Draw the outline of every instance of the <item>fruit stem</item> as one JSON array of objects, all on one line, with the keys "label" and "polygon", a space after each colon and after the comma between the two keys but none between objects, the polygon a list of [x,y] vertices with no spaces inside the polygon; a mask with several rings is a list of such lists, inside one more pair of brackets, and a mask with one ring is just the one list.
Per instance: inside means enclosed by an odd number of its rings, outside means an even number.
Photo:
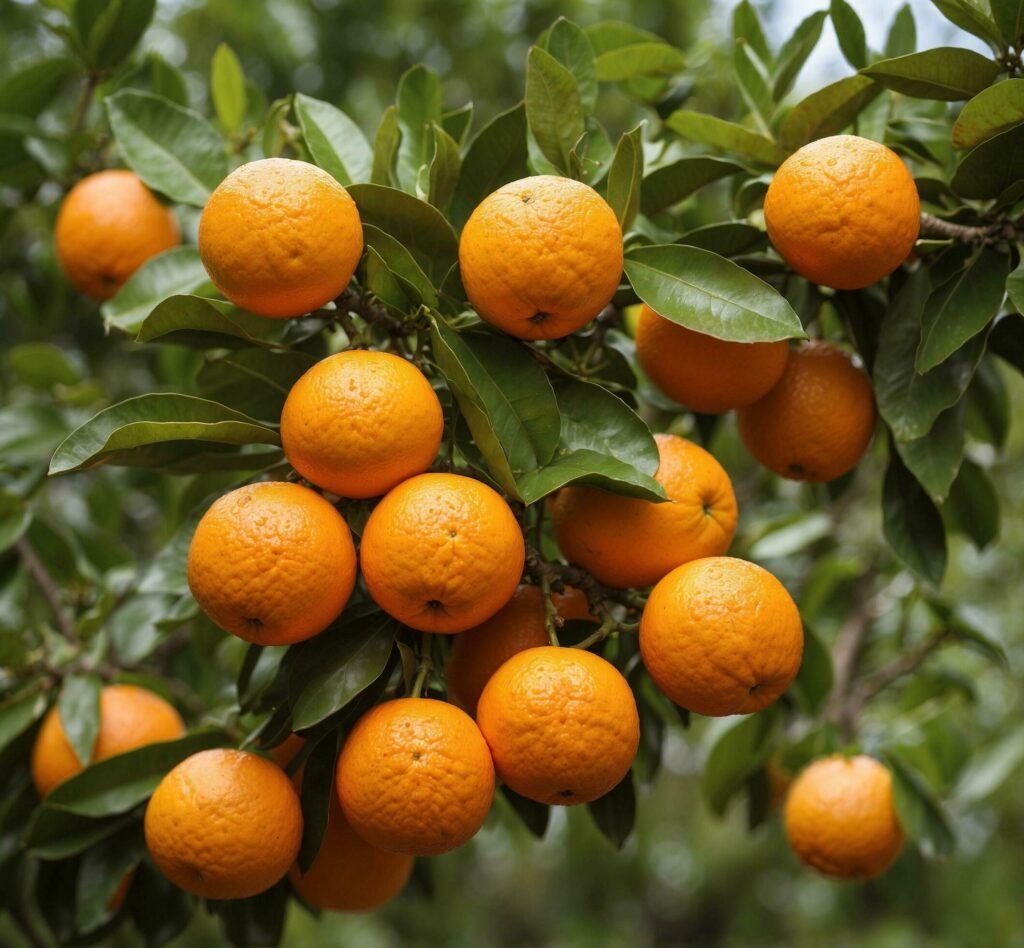
[{"label": "fruit stem", "polygon": [[421,697],[426,680],[432,667],[431,653],[433,637],[431,633],[424,632],[421,634],[418,671],[411,692],[411,697],[416,698]]},{"label": "fruit stem", "polygon": [[551,646],[560,646],[557,632],[560,622],[552,597],[551,576],[548,572],[541,575],[539,583],[541,591],[545,614],[545,626]]},{"label": "fruit stem", "polygon": [[572,647],[580,649],[587,649],[605,639],[614,631],[618,628],[618,624],[609,610],[605,609],[603,620],[600,626],[590,635]]}]

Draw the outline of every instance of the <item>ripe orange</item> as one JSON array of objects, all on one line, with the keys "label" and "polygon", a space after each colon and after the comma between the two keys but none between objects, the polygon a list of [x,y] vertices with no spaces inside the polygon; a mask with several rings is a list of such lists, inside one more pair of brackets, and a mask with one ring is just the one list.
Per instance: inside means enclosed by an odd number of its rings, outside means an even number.
[{"label": "ripe orange", "polygon": [[459,248],[460,274],[470,302],[484,320],[521,339],[552,339],[564,337],[592,320],[613,296],[621,279],[623,260],[622,233],[615,213],[597,192],[581,182],[557,176],[539,175],[508,183],[480,202],[463,229]]},{"label": "ripe orange", "polygon": [[915,182],[901,159],[886,146],[857,136],[839,135],[812,141],[790,156],[778,169],[765,196],[764,211],[768,234],[777,251],[794,270],[813,282],[839,289],[860,289],[878,281],[899,267],[913,247],[920,229],[920,204]]},{"label": "ripe orange", "polygon": [[881,874],[893,863],[901,850],[904,836],[893,802],[892,779],[889,770],[877,760],[861,755],[849,759],[837,755],[815,761],[799,774],[789,789],[784,812],[785,829],[790,845],[800,860],[828,875],[844,878],[867,879]]},{"label": "ripe orange", "polygon": [[211,749],[192,755],[165,775],[148,803],[144,825],[147,847],[156,866],[171,882],[190,893],[210,899],[242,899],[261,893],[280,881],[296,858],[301,843],[303,823],[300,801],[291,781],[275,763],[259,755],[233,749]]},{"label": "ripe orange", "polygon": [[698,412],[719,413],[749,405],[763,396],[777,383],[783,372],[789,355],[789,344],[785,341],[762,343],[741,343],[723,340],[690,329],[662,317],[644,304],[639,317],[636,333],[637,358],[643,370],[655,385],[671,398]]},{"label": "ripe orange", "polygon": [[684,564],[667,575],[653,590],[644,609],[640,627],[640,648],[645,666],[657,687],[675,703],[695,713],[713,716],[754,713],[772,703],[788,688],[800,666],[803,647],[802,624],[798,609],[784,586],[768,571],[752,563],[729,557],[711,557]]},{"label": "ripe orange", "polygon": [[263,645],[284,645],[301,641],[319,633],[340,614],[354,587],[356,572],[356,552],[346,523],[333,506],[313,491],[300,485],[281,482],[262,482],[241,487],[218,499],[202,517],[192,539],[188,559],[188,583],[198,604],[219,627],[247,641]]},{"label": "ripe orange", "polygon": [[488,747],[474,721],[456,706],[435,699],[405,698],[380,704],[359,720],[344,745],[337,766],[337,789],[346,818],[358,834],[377,848],[412,856],[441,854],[466,843],[481,827],[491,806],[494,787],[494,769]]},{"label": "ripe orange", "polygon": [[363,234],[358,210],[345,188],[328,173],[307,162],[272,157],[250,162],[236,169],[213,191],[201,216],[198,237],[199,254],[213,282],[229,300],[239,306],[268,318],[297,317],[326,304],[345,290],[363,252]]},{"label": "ripe orange", "polygon": [[[93,749],[92,761],[103,760],[152,743],[174,740],[185,734],[185,728],[179,713],[162,698],[150,691],[133,685],[118,684],[105,686],[100,693],[100,726]],[[40,797],[44,797],[58,785],[81,772],[83,767],[68,740],[56,704],[48,712],[37,735],[32,751],[31,768],[34,785]]]},{"label": "ripe orange", "polygon": [[723,468],[705,449],[676,435],[660,434],[656,437],[660,458],[656,479],[665,489],[670,501],[660,504],[584,487],[569,487],[560,491],[550,503],[554,532],[560,549],[569,561],[581,565],[605,585],[621,588],[650,586],[681,563],[706,556],[721,554],[728,549],[736,529],[738,513],[731,482]]},{"label": "ripe orange", "polygon": [[849,355],[830,343],[818,341],[804,344],[793,350],[781,380],[765,397],[738,413],[738,426],[741,437],[749,452],[764,466],[785,478],[814,482],[826,482],[839,477],[854,467],[866,451],[873,435],[876,417],[872,388],[866,374],[855,365]]},{"label": "ripe orange", "polygon": [[[549,639],[545,624],[545,610],[540,589],[533,585],[521,585],[508,603],[493,616],[479,625],[455,636],[445,664],[445,677],[450,698],[474,715],[479,697],[490,678],[507,659],[525,649],[548,645]],[[568,620],[593,620],[586,597],[580,590],[568,586],[564,594],[553,593],[552,599],[557,615]]]},{"label": "ripe orange", "polygon": [[581,649],[547,646],[521,651],[505,662],[491,678],[479,700],[477,720],[490,748],[499,777],[516,793],[541,803],[571,805],[593,801],[615,787],[629,771],[639,745],[639,717],[631,687],[615,667],[601,657]]},{"label": "ripe orange", "polygon": [[126,170],[107,170],[90,175],[77,183],[68,193],[58,213],[54,234],[57,256],[66,276],[79,291],[96,300],[105,300],[113,296],[134,272],[148,259],[180,244],[180,229],[174,213],[158,201],[133,172]]},{"label": "ripe orange", "polygon": [[281,414],[281,438],[288,460],[303,477],[325,490],[351,499],[379,496],[403,480],[427,470],[437,454],[443,431],[443,417],[439,399],[423,373],[408,361],[390,353],[352,350],[330,356],[309,369],[292,387]]},{"label": "ripe orange", "polygon": [[389,901],[401,891],[411,874],[414,859],[409,856],[380,849],[367,842],[354,831],[346,819],[336,794],[332,794],[326,831],[317,855],[305,874],[301,873],[298,863],[293,864],[289,874],[294,887],[304,900],[316,909],[347,912],[366,912],[379,907]]},{"label": "ripe orange", "polygon": [[363,576],[371,596],[386,612],[412,628],[431,632],[450,633],[463,631],[491,617],[512,597],[521,577],[526,555],[522,533],[509,505],[490,487],[470,477],[438,473],[417,475],[393,488],[374,509],[366,524],[361,541],[360,557]]}]

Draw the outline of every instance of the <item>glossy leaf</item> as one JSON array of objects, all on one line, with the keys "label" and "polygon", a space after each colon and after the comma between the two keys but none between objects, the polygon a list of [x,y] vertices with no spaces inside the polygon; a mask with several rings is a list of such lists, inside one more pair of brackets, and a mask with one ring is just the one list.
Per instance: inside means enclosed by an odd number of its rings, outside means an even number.
[{"label": "glossy leaf", "polygon": [[628,253],[625,262],[625,271],[635,291],[657,313],[688,328],[724,339],[743,342],[768,341],[805,337],[798,317],[789,304],[775,289],[735,263],[708,251],[679,245],[661,245],[635,248]]},{"label": "glossy leaf", "polygon": [[48,807],[38,807],[26,834],[25,844],[30,854],[42,860],[64,860],[77,855],[136,820],[136,816],[130,812],[100,819],[85,817]]},{"label": "glossy leaf", "polygon": [[392,105],[384,112],[375,135],[373,146],[373,160],[370,181],[376,185],[390,186],[396,183],[396,164],[401,138],[396,108]]},{"label": "glossy leaf", "polygon": [[1024,78],[1015,78],[1000,82],[980,92],[965,105],[957,118],[952,131],[952,145],[958,149],[969,149],[994,136],[1024,122]]},{"label": "glossy leaf", "polygon": [[518,795],[506,785],[501,784],[500,791],[508,803],[511,810],[515,813],[530,832],[539,839],[543,839],[549,823],[551,807]]},{"label": "glossy leaf", "polygon": [[1009,274],[1006,283],[1006,290],[1011,302],[1018,313],[1024,314],[1024,260]]},{"label": "glossy leaf", "polygon": [[1024,0],[989,0],[992,18],[999,30],[1003,43],[1007,46],[1012,46],[1020,50],[1024,41]]},{"label": "glossy leaf", "polygon": [[950,186],[954,192],[962,197],[972,199],[985,199],[997,197],[1024,177],[1024,122],[995,135],[975,147],[963,157],[950,181]]},{"label": "glossy leaf", "polygon": [[318,854],[326,831],[336,789],[337,736],[333,733],[328,733],[316,745],[302,766],[301,791],[301,800],[303,816],[303,837],[298,859],[299,872],[306,873]]},{"label": "glossy leaf", "polygon": [[947,497],[961,465],[964,451],[966,401],[962,399],[959,403],[941,414],[926,436],[910,441],[896,441],[896,447],[905,465],[937,504],[941,504]]},{"label": "glossy leaf", "polygon": [[778,54],[773,91],[774,98],[779,101],[790,91],[798,75],[820,39],[824,22],[828,15],[827,11],[822,10],[811,14],[802,21],[780,49]]},{"label": "glossy leaf", "polygon": [[327,102],[300,93],[295,96],[295,109],[304,140],[314,161],[346,187],[353,183],[370,181],[373,169],[373,152],[361,129],[344,112]]},{"label": "glossy leaf", "polygon": [[583,136],[585,129],[584,114],[580,93],[572,73],[545,50],[535,45],[528,54],[525,103],[526,115],[530,130],[544,156],[559,170],[566,173],[570,167],[569,155],[577,141]]},{"label": "glossy leaf", "polygon": [[1000,38],[998,29],[987,12],[982,10],[979,0],[931,0],[932,4],[951,22],[962,29],[992,44],[996,44]]},{"label": "glossy leaf", "polygon": [[613,789],[603,796],[587,804],[590,814],[601,833],[618,849],[622,848],[633,831],[636,817],[636,796],[633,774],[631,770]]},{"label": "glossy leaf", "polygon": [[643,170],[643,144],[642,140],[643,124],[620,137],[608,174],[607,189],[607,201],[615,212],[623,232],[627,231],[639,208]]},{"label": "glossy leaf", "polygon": [[985,470],[969,459],[965,459],[952,486],[947,503],[944,507],[956,527],[969,537],[974,546],[980,550],[985,548],[998,537],[1000,520],[1000,501],[995,487]]},{"label": "glossy leaf", "polygon": [[149,862],[143,861],[137,869],[127,896],[126,904],[134,926],[144,938],[147,946],[158,946],[166,944],[176,937],[189,925],[195,910],[195,899],[170,882]]},{"label": "glossy leaf", "polygon": [[731,799],[742,790],[749,778],[764,765],[774,748],[774,736],[776,717],[770,710],[747,716],[724,732],[710,749],[701,777],[701,793],[708,807],[717,817],[723,815]]},{"label": "glossy leaf", "polygon": [[917,34],[913,11],[909,3],[905,3],[897,10],[889,29],[884,50],[885,58],[890,59],[909,54],[916,50]]},{"label": "glossy leaf", "polygon": [[751,131],[740,125],[707,114],[681,109],[673,113],[665,122],[665,126],[687,140],[742,155],[761,164],[772,166],[780,164],[787,156],[786,151],[769,138]]},{"label": "glossy leaf", "polygon": [[190,295],[174,295],[158,303],[137,327],[135,342],[145,343],[157,340],[204,349],[217,347],[234,348],[245,346],[278,346],[273,340],[262,338],[268,333],[278,331],[281,326],[262,317],[236,309],[229,305]]},{"label": "glossy leaf", "polygon": [[443,99],[440,76],[420,63],[405,72],[399,80],[396,98],[397,119],[401,137],[398,153],[397,173],[399,183],[403,190],[415,194],[420,168],[430,160],[431,126],[442,123]]},{"label": "glossy leaf", "polygon": [[211,63],[210,92],[217,115],[223,127],[229,132],[238,132],[246,115],[247,98],[245,77],[236,54],[226,43],[221,43],[214,52]]},{"label": "glossy leaf", "polygon": [[115,902],[115,895],[126,874],[134,871],[145,853],[145,840],[138,825],[129,825],[84,853],[80,864],[74,896],[75,925],[78,932],[87,933],[94,931],[110,919],[119,907]]},{"label": "glossy leaf", "polygon": [[78,760],[84,766],[88,766],[92,758],[100,727],[100,697],[101,681],[96,674],[74,674],[64,680],[58,700],[60,720],[69,744]]},{"label": "glossy leaf", "polygon": [[951,101],[970,99],[992,83],[1002,69],[998,63],[971,50],[953,47],[942,47],[877,62],[862,70],[862,74],[871,77],[891,89],[913,97]]},{"label": "glossy leaf", "polygon": [[118,65],[127,58],[149,25],[156,7],[156,0],[77,0],[73,11],[72,22],[85,50],[89,64],[100,69],[110,69]]},{"label": "glossy leaf", "polygon": [[651,217],[687,198],[706,184],[746,171],[743,165],[729,160],[710,156],[698,156],[680,159],[673,163],[653,170],[643,179],[641,191],[641,209],[646,216]]},{"label": "glossy leaf", "polygon": [[547,52],[572,74],[579,92],[582,108],[586,114],[592,112],[596,101],[598,88],[594,50],[585,32],[577,25],[564,17],[559,17],[545,34],[543,45]]},{"label": "glossy leaf", "polygon": [[433,307],[437,306],[437,294],[430,280],[411,253],[396,239],[373,225],[364,222],[363,227],[365,244],[377,253],[382,261],[401,284],[405,292],[415,301]]},{"label": "glossy leaf", "polygon": [[679,243],[707,250],[725,257],[730,257],[757,252],[766,248],[768,243],[767,233],[752,225],[738,221],[724,221],[720,223],[706,225],[688,232],[679,238]]},{"label": "glossy leaf", "polygon": [[882,505],[884,534],[899,559],[927,581],[936,586],[941,582],[946,566],[947,556],[945,531],[941,516],[934,503],[904,464],[895,449],[891,449],[888,466],[884,477]]},{"label": "glossy leaf", "polygon": [[922,775],[895,749],[886,755],[893,777],[893,801],[901,825],[906,833],[928,857],[948,856],[955,846],[955,838],[949,821],[934,792]]},{"label": "glossy leaf", "polygon": [[855,69],[861,69],[868,65],[868,56],[866,40],[863,24],[853,7],[844,0],[831,0],[829,13],[833,23],[839,45],[845,59]]},{"label": "glossy leaf", "polygon": [[445,132],[441,126],[435,123],[431,128],[431,141],[432,153],[427,167],[425,195],[428,202],[442,211],[446,208],[454,192],[460,173],[460,163],[459,146],[452,137]]},{"label": "glossy leaf", "polygon": [[787,147],[795,149],[811,141],[839,133],[853,122],[857,117],[884,89],[881,85],[862,75],[856,75],[841,79],[816,91],[800,102],[788,113],[779,130],[779,140]]}]

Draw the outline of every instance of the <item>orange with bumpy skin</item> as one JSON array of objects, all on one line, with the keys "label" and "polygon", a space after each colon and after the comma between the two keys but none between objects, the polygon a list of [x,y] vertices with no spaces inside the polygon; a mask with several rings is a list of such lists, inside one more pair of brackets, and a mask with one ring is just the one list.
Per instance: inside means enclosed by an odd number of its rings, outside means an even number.
[{"label": "orange with bumpy skin", "polygon": [[644,304],[640,313],[636,333],[636,354],[641,367],[655,385],[669,397],[698,412],[717,413],[747,406],[762,397],[777,383],[783,372],[789,355],[788,341],[743,343],[724,340],[694,331],[660,316]]},{"label": "orange with bumpy skin", "polygon": [[309,369],[292,387],[281,414],[281,438],[288,460],[303,477],[325,490],[349,498],[377,497],[407,478],[425,471],[435,459],[443,433],[443,413],[437,396],[424,374],[409,361],[391,353],[351,350],[328,357]]},{"label": "orange with bumpy skin", "polygon": [[203,263],[213,282],[230,301],[255,313],[274,319],[301,316],[330,302],[346,288],[363,252],[363,233],[358,209],[346,190],[330,174],[307,162],[281,158],[271,158],[249,162],[236,169],[215,189],[202,213],[198,235],[198,249]]},{"label": "orange with bumpy skin", "polygon": [[446,702],[424,698],[404,698],[380,704],[359,720],[346,741],[337,764],[337,789],[345,817],[360,836],[378,848],[412,856],[441,854],[466,843],[481,827],[491,806],[494,788],[494,768],[488,748],[475,722],[464,712]]},{"label": "orange with bumpy skin", "polygon": [[361,570],[370,595],[386,612],[405,624],[421,631],[448,633],[461,632],[490,618],[512,597],[521,577],[526,555],[522,533],[510,508],[500,495],[479,480],[459,475],[435,473],[413,476],[390,491],[371,513],[363,532],[360,551]]},{"label": "orange with bumpy skin", "polygon": [[653,584],[678,565],[697,558],[724,553],[732,541],[738,518],[736,502],[729,476],[711,454],[695,444],[676,435],[656,434],[660,463],[655,478],[663,486],[670,501],[660,504],[584,487],[569,487],[560,491],[550,503],[554,532],[561,551],[570,561],[585,568],[604,584],[619,588],[641,587]]},{"label": "orange with bumpy skin", "polygon": [[126,170],[107,170],[90,175],[79,182],[69,191],[58,214],[54,234],[57,256],[67,277],[77,289],[95,300],[105,300],[113,296],[136,270],[148,259],[180,244],[180,229],[174,213],[153,195],[133,172]]},{"label": "orange with bumpy skin", "polygon": [[849,355],[830,343],[817,341],[804,344],[793,350],[781,380],[765,397],[738,413],[738,426],[741,437],[749,452],[764,466],[785,478],[814,482],[831,481],[852,469],[867,450],[874,432],[876,416],[873,392],[867,375],[855,365]]},{"label": "orange with bumpy skin", "polygon": [[[516,654],[527,649],[547,645],[549,641],[545,623],[545,610],[541,590],[535,585],[522,585],[509,602],[488,620],[455,636],[445,664],[445,678],[450,698],[474,715],[479,697],[490,678],[504,662]],[[596,620],[590,612],[586,596],[579,590],[568,586],[564,594],[553,593],[552,600],[557,615],[566,620]]]},{"label": "orange with bumpy skin", "polygon": [[861,755],[849,759],[837,755],[815,761],[800,773],[789,788],[784,811],[785,829],[790,845],[800,860],[827,875],[843,878],[868,879],[881,874],[893,863],[901,851],[904,835],[894,806],[891,774],[883,764],[873,758]]},{"label": "orange with bumpy skin", "polygon": [[522,651],[505,662],[488,682],[478,704],[477,720],[490,748],[499,777],[516,793],[544,804],[574,805],[595,800],[614,788],[629,771],[639,746],[639,719],[633,692],[620,672],[603,658],[581,649],[547,646]]},{"label": "orange with bumpy skin", "polygon": [[236,489],[215,502],[199,522],[188,553],[188,582],[196,601],[219,628],[259,645],[289,645],[318,634],[340,614],[355,585],[356,555],[348,525],[334,507],[314,491],[293,483],[263,482]]},{"label": "orange with bumpy skin", "polygon": [[911,252],[920,230],[920,202],[914,180],[901,159],[885,145],[852,135],[838,135],[817,140],[800,148],[779,167],[768,189],[764,204],[765,224],[774,247],[793,269],[813,282],[839,289],[857,289],[872,285],[896,269]]},{"label": "orange with bumpy skin", "polygon": [[592,320],[612,298],[621,278],[623,262],[622,232],[615,214],[598,192],[578,181],[558,176],[541,175],[510,182],[488,196],[473,212],[462,231],[459,249],[460,273],[468,298],[482,319],[521,339],[552,339],[564,337]]},{"label": "orange with bumpy skin", "polygon": [[144,825],[147,847],[156,866],[171,882],[190,893],[210,899],[242,899],[261,893],[281,880],[297,857],[302,838],[303,822],[299,798],[290,780],[275,763],[259,755],[232,749],[211,749],[194,754],[173,768],[162,780],[147,805]]},{"label": "orange with bumpy skin", "polygon": [[767,569],[732,557],[711,557],[684,564],[671,572],[655,586],[644,609],[640,626],[640,649],[645,666],[657,687],[677,705],[699,714],[717,716],[754,713],[775,701],[789,686],[800,667],[803,647],[802,624],[798,609],[784,586]]},{"label": "orange with bumpy skin", "polygon": [[[133,685],[116,684],[103,687],[100,693],[100,723],[92,754],[92,761],[99,761],[152,743],[175,740],[185,733],[183,721],[172,705],[151,691]],[[58,706],[53,706],[44,719],[33,746],[31,765],[33,781],[39,797],[44,797],[57,786],[82,771],[83,767],[68,740],[61,721]]]},{"label": "orange with bumpy skin", "polygon": [[413,857],[380,849],[367,842],[354,831],[346,819],[336,794],[332,794],[326,830],[319,851],[306,873],[302,874],[298,864],[294,864],[289,873],[294,888],[305,901],[317,909],[344,912],[366,912],[378,908],[396,896],[407,883],[413,867]]}]

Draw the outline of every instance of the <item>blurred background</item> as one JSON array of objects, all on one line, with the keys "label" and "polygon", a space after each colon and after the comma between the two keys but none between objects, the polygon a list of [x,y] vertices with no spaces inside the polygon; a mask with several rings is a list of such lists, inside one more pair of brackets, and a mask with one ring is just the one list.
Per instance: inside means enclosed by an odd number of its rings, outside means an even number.
[{"label": "blurred background", "polygon": [[[369,918],[313,917],[296,908],[289,919],[285,945],[356,948],[416,945],[601,946],[714,945],[1024,946],[1024,800],[1018,780],[993,768],[969,807],[952,809],[959,847],[949,862],[927,862],[910,848],[889,875],[867,885],[837,885],[800,868],[784,843],[777,815],[750,832],[742,804],[717,821],[701,799],[698,776],[712,740],[729,722],[701,721],[669,735],[661,775],[639,798],[637,830],[621,852],[602,838],[583,811],[559,811],[540,843],[499,806],[479,838],[462,850],[434,860],[398,901]],[[520,99],[529,44],[560,14],[585,25],[604,19],[622,19],[666,37],[689,55],[695,107],[729,117],[742,107],[727,68],[731,4],[708,0],[358,0],[159,0],[156,20],[144,39],[142,68],[160,59],[182,70],[191,107],[207,113],[209,60],[219,43],[228,42],[267,103],[296,89],[340,105],[371,135],[405,68],[422,61],[442,74],[450,109],[474,101],[474,127]],[[7,488],[44,475],[46,459],[66,432],[104,405],[147,390],[189,391],[200,365],[197,353],[167,345],[148,350],[104,333],[96,307],[67,287],[56,268],[50,234],[65,182],[60,167],[36,180],[17,161],[0,128],[0,473]],[[945,590],[1010,653],[1010,673],[958,648],[933,660],[927,674],[961,685],[922,696],[919,681],[869,712],[865,739],[898,721],[911,742],[917,728],[941,735],[950,756],[1021,733],[1023,702],[1018,674],[1024,654],[1024,421],[1024,382],[1001,364],[992,383],[1004,391],[1010,424],[1006,451],[989,469],[1002,497],[1002,535],[981,553],[954,535]],[[715,434],[714,451],[729,471],[744,502],[737,548],[781,575],[803,597],[817,595],[815,630],[830,643],[849,604],[850,579],[865,568],[878,568],[891,610],[910,589],[906,577],[881,553],[878,494],[883,466],[877,458],[863,466],[841,526],[822,530],[820,492],[765,477],[743,453],[730,419]],[[37,501],[54,527],[51,543],[66,545],[66,572],[60,579],[71,586],[99,572],[131,571],[161,548],[187,510],[232,475],[176,477],[107,468],[51,483]],[[0,79],[38,56],[61,51],[61,40],[43,25],[48,4],[0,0]],[[212,634],[175,658],[174,670],[207,706],[230,701],[230,673],[241,657],[234,643]],[[0,559],[0,664],[16,675],[8,648],[32,609],[9,560]],[[979,48],[979,41],[947,24],[929,0],[913,0],[919,48],[947,44]],[[770,41],[777,47],[820,1],[757,2]],[[801,76],[796,95],[849,72],[827,24],[825,37]],[[865,23],[870,47],[880,49],[897,4],[883,0],[851,0]],[[611,91],[602,97],[601,117],[614,137],[641,117],[637,104]],[[173,945],[202,948],[222,944],[217,920],[201,913]],[[707,189],[686,207],[694,227],[715,218],[728,195],[724,187]],[[143,599],[130,616],[116,614],[118,636],[155,636]],[[73,89],[53,109],[52,121],[65,125],[78,97]],[[0,921],[0,945],[20,944]],[[134,944],[126,929],[111,944]]]}]

